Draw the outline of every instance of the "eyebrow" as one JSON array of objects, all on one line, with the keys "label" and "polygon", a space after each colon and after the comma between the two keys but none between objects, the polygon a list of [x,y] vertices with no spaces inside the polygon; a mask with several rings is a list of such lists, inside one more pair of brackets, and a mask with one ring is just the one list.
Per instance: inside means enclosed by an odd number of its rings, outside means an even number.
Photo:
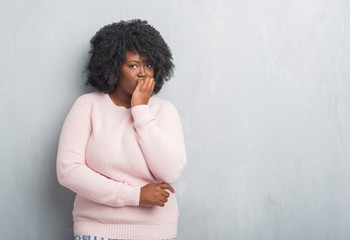
[{"label": "eyebrow", "polygon": [[131,60],[127,62],[134,62],[139,63],[141,61],[135,60]]}]

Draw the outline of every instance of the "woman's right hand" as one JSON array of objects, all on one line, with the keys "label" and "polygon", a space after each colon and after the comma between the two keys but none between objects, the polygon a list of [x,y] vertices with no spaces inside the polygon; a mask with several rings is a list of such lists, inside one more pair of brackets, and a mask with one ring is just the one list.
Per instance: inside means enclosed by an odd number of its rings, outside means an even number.
[{"label": "woman's right hand", "polygon": [[167,202],[167,198],[171,195],[165,190],[167,189],[171,191],[173,193],[175,193],[174,189],[169,185],[171,184],[163,183],[151,183],[146,185],[141,188],[140,199],[139,204],[145,206],[159,206],[164,207],[166,202]]},{"label": "woman's right hand", "polygon": [[147,105],[149,100],[151,96],[155,86],[155,82],[154,78],[148,78],[148,77],[140,81],[136,87],[132,95],[131,102],[131,107],[138,105]]}]

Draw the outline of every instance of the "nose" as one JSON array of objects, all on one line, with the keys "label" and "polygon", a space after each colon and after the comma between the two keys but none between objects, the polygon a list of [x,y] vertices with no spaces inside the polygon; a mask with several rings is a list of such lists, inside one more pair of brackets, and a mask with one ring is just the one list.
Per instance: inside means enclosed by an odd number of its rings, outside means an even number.
[{"label": "nose", "polygon": [[141,77],[145,77],[146,76],[146,72],[145,67],[144,65],[141,65],[139,69],[139,71],[138,76]]}]

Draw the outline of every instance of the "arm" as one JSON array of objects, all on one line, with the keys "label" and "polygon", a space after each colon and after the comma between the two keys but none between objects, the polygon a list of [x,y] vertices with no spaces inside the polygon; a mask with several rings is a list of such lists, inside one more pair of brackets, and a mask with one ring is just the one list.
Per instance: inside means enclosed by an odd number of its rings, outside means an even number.
[{"label": "arm", "polygon": [[85,160],[85,155],[86,149],[92,130],[89,111],[86,111],[83,105],[77,100],[72,107],[63,125],[60,137],[57,158],[57,174],[59,183],[84,197],[96,202],[114,207],[127,206],[139,206],[140,191],[139,187],[130,186],[126,183],[118,182],[100,174],[87,166]]},{"label": "arm", "polygon": [[157,122],[154,116],[152,116],[148,105],[139,105],[133,106],[131,110],[134,120],[134,126],[136,131],[136,135],[139,143],[148,165],[152,173],[159,180],[168,183],[173,183],[179,178],[186,164],[187,160],[184,141],[183,131],[180,118],[176,109],[170,102],[161,111],[161,115]]}]

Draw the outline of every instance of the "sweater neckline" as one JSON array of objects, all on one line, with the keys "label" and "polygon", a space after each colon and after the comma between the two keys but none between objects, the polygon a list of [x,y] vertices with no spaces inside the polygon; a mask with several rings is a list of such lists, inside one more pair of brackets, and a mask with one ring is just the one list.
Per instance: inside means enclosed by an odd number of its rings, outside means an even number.
[{"label": "sweater neckline", "polygon": [[115,109],[117,109],[125,111],[130,111],[131,109],[132,108],[127,108],[124,106],[122,106],[116,105],[110,97],[108,93],[106,95],[104,92],[104,96],[105,100],[108,104],[109,105]]}]

